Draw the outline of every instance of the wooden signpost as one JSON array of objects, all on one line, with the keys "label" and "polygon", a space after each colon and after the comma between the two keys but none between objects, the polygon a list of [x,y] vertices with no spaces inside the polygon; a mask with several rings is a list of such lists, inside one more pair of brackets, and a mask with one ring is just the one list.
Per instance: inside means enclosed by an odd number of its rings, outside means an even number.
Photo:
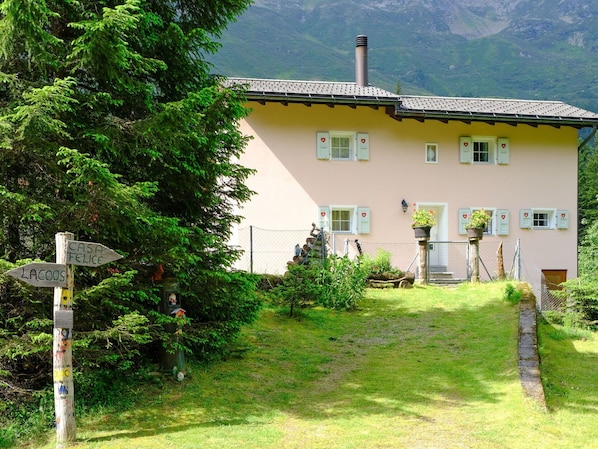
[{"label": "wooden signpost", "polygon": [[122,256],[111,249],[101,244],[97,243],[69,240],[67,243],[67,259],[65,263],[82,266],[96,267],[122,258]]},{"label": "wooden signpost", "polygon": [[73,241],[74,234],[67,232],[56,234],[56,263],[31,263],[6,272],[11,276],[26,283],[39,287],[54,287],[54,303],[53,312],[54,318],[53,341],[53,373],[57,442],[57,449],[65,447],[76,440],[76,429],[72,357],[73,325],[73,295],[74,279],[72,265],[96,267],[115,260],[122,258],[119,254],[99,243]]},{"label": "wooden signpost", "polygon": [[41,262],[39,263],[32,263],[10,270],[6,274],[31,285],[38,287],[66,287],[66,265],[62,264],[46,263]]}]

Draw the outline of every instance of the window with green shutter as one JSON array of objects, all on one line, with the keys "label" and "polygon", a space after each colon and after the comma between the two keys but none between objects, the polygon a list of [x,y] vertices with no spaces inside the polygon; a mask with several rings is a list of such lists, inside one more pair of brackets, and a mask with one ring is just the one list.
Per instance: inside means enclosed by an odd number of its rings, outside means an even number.
[{"label": "window with green shutter", "polygon": [[320,131],[316,133],[316,154],[318,159],[325,160],[352,161],[356,160],[363,161],[368,161],[370,156],[369,135],[366,133],[357,133],[349,131]]},{"label": "window with green shutter", "polygon": [[319,214],[318,222],[321,229],[327,232],[336,233],[348,233],[369,234],[371,222],[370,219],[371,214],[369,207],[345,206],[319,206],[318,210]]},{"label": "window with green shutter", "polygon": [[509,139],[504,137],[499,138],[491,136],[461,136],[459,139],[459,159],[461,163],[468,164],[494,164],[505,165],[509,164],[510,154],[510,148]]}]

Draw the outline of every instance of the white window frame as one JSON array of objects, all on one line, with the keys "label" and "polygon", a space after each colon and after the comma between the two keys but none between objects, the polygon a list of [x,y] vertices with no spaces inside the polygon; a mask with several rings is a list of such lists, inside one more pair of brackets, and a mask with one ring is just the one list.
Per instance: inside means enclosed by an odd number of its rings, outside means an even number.
[{"label": "white window frame", "polygon": [[487,226],[484,231],[484,235],[491,236],[497,235],[497,228],[498,224],[497,219],[497,209],[492,207],[470,207],[471,213],[477,210],[483,209],[485,212],[490,214],[491,218]]},{"label": "white window frame", "polygon": [[[496,163],[496,147],[497,137],[481,136],[472,136],[472,154],[471,156],[472,160],[472,164],[485,165],[492,165]],[[486,143],[488,146],[488,161],[476,161],[476,152],[475,147],[481,143]]]},{"label": "white window frame", "polygon": [[438,150],[439,150],[438,143],[425,143],[424,150],[425,163],[437,164],[438,162],[438,155],[439,157]]},{"label": "white window frame", "polygon": [[[556,208],[532,208],[532,227],[530,228],[537,230],[556,229]],[[536,214],[545,214],[547,215],[546,219],[547,223],[546,225],[537,225]]]},{"label": "white window frame", "polygon": [[[330,205],[330,232],[337,234],[356,234],[356,214],[357,206],[352,206]],[[344,229],[335,229],[335,212],[348,212],[348,221],[349,223],[348,230]]]},{"label": "white window frame", "polygon": [[[330,159],[337,161],[351,161],[355,160],[356,156],[356,133],[349,131],[329,131],[330,139]],[[334,154],[333,142],[335,138],[348,138],[349,146],[349,153],[348,157],[335,157]]]}]

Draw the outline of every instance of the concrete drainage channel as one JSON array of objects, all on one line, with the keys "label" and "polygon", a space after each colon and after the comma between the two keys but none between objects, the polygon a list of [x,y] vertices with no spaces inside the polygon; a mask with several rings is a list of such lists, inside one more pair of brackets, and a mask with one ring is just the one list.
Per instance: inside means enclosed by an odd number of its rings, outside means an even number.
[{"label": "concrete drainage channel", "polygon": [[519,358],[518,362],[520,379],[524,393],[531,398],[543,409],[547,409],[540,371],[540,360],[538,351],[537,330],[537,317],[535,297],[530,288],[527,284],[520,284],[518,287],[523,293],[520,305],[519,334],[518,350]]}]

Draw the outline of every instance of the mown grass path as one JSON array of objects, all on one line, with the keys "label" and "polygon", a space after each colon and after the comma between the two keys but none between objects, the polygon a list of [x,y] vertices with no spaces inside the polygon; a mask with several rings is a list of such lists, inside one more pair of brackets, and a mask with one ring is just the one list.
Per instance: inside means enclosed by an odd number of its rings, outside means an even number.
[{"label": "mown grass path", "polygon": [[[370,290],[359,311],[349,313],[310,308],[297,319],[272,309],[264,310],[258,323],[245,330],[240,345],[245,352],[207,367],[192,366],[184,383],[166,382],[164,387],[140,391],[135,409],[79,418],[79,449],[169,449],[291,449],[473,448],[477,449],[598,448],[598,389],[595,378],[598,344],[596,339],[579,342],[556,337],[558,329],[541,324],[541,346],[549,411],[545,412],[524,396],[518,377],[517,356],[518,307],[502,301],[503,284],[479,284],[452,288],[422,287],[406,290]],[[53,448],[52,435],[45,448]],[[573,368],[563,360],[574,360]]]}]

